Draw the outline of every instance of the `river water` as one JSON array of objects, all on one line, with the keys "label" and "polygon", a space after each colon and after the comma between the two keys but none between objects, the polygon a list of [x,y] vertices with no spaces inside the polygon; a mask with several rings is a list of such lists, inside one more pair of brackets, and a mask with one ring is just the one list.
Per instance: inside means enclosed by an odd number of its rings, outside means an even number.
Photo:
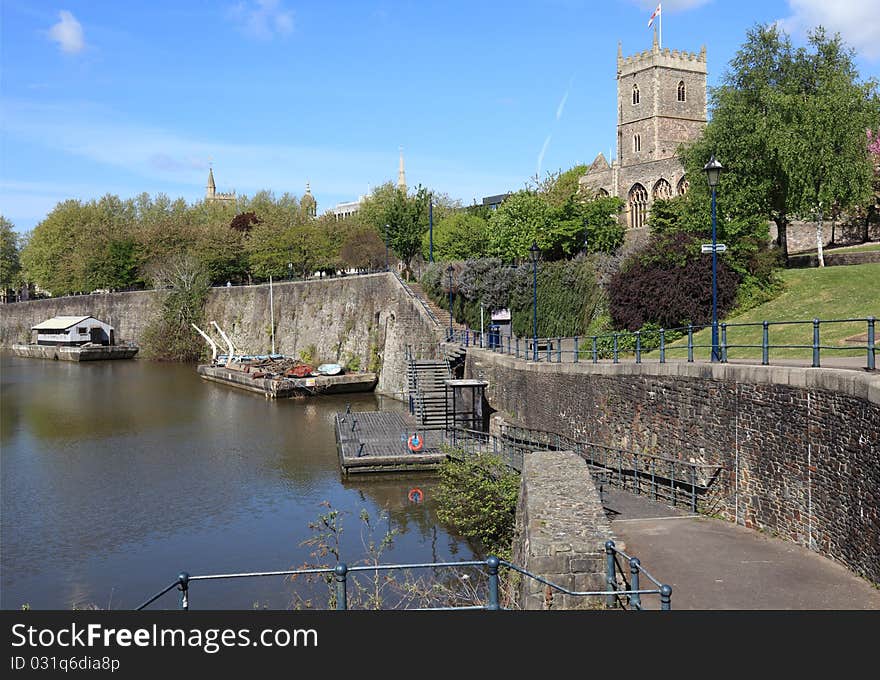
[{"label": "river water", "polygon": [[[153,363],[141,360],[74,363],[17,358],[5,352],[0,355],[0,473],[2,488],[0,524],[1,608],[10,609],[133,608],[172,581],[181,570],[194,574],[283,570],[316,562],[304,541],[316,534],[309,526],[330,506],[342,513],[341,559],[352,564],[365,556],[364,543],[391,530],[397,535],[379,561],[389,563],[468,560],[474,555],[466,543],[438,524],[431,501],[433,481],[423,475],[396,476],[374,475],[341,477],[331,419],[349,403],[353,411],[402,410],[401,403],[370,394],[277,401],[199,379],[191,365]],[[302,589],[280,577],[220,582],[195,582],[190,591],[192,609],[289,608]],[[425,503],[409,502],[408,491],[416,485],[425,492]],[[173,609],[177,602],[173,591],[152,606]],[[365,509],[375,527],[371,534],[358,516]]]}]

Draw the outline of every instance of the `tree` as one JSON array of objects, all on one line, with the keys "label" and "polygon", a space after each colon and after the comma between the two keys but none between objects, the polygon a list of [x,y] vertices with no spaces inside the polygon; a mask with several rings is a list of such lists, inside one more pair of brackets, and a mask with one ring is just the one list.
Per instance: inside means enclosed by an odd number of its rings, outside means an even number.
[{"label": "tree", "polygon": [[19,257],[19,241],[12,222],[0,214],[0,293],[5,300],[8,290],[17,288],[20,283],[20,273],[21,267]]},{"label": "tree", "polygon": [[[758,220],[772,219],[776,224],[780,251],[787,258],[787,227],[793,217],[809,215],[819,204],[853,206],[865,201],[870,191],[870,167],[865,151],[865,132],[880,115],[875,82],[860,83],[853,62],[853,51],[845,49],[838,35],[829,39],[820,27],[809,36],[810,48],[794,49],[787,35],[775,26],[758,26],[748,32],[747,41],[736,54],[720,86],[711,92],[712,117],[702,137],[682,152],[687,174],[693,178],[702,176],[702,167],[712,154],[726,166],[717,191],[720,223],[739,222],[738,231],[759,231]],[[693,200],[706,200],[708,192],[703,182],[692,181]]]},{"label": "tree", "polygon": [[[458,260],[482,258],[486,256],[488,246],[487,221],[481,217],[464,211],[450,212],[444,217],[435,220],[433,231],[433,244],[434,256],[436,260]],[[429,260],[429,233],[424,233],[422,239],[422,254],[425,260]]]},{"label": "tree", "polygon": [[371,226],[357,226],[348,233],[341,246],[340,257],[342,263],[348,267],[360,270],[376,270],[384,265],[385,251],[385,246],[381,238]]},{"label": "tree", "polygon": [[363,223],[373,227],[382,237],[398,258],[404,262],[407,277],[411,276],[412,260],[421,250],[422,235],[428,228],[428,206],[430,194],[425,187],[419,186],[411,197],[403,190],[388,182],[378,187],[365,200],[359,212]]},{"label": "tree", "polygon": [[510,195],[494,212],[489,220],[488,249],[489,256],[499,258],[506,263],[528,260],[531,243],[536,242],[542,251],[550,249],[551,244],[548,236],[550,216],[550,208],[540,195],[534,191],[522,190]]}]

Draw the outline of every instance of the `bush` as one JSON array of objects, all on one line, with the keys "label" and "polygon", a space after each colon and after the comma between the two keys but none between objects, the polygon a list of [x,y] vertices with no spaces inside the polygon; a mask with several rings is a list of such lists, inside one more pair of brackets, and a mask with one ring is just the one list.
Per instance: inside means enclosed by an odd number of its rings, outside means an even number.
[{"label": "bush", "polygon": [[[636,330],[651,322],[667,329],[688,324],[701,325],[711,323],[712,311],[712,289],[711,256],[699,253],[699,238],[681,232],[653,238],[647,247],[626,260],[617,274],[612,277],[608,288],[610,312],[614,327]],[[734,305],[741,276],[729,266],[721,255],[717,262],[717,304],[719,320]]]},{"label": "bush", "polygon": [[520,476],[503,463],[499,457],[487,453],[465,454],[452,449],[450,458],[439,467],[439,484],[435,494],[438,518],[443,522],[451,525],[466,538],[476,542],[478,550],[485,555],[493,554],[503,559],[510,559],[515,526],[516,507],[520,484]]}]

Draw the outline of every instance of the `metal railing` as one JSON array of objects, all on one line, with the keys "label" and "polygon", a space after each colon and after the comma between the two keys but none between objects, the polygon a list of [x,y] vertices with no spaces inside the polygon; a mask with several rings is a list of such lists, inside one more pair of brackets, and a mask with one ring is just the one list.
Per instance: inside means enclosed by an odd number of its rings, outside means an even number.
[{"label": "metal railing", "polygon": [[[603,598],[606,607],[630,610],[643,610],[642,596],[659,596],[659,608],[664,611],[671,610],[671,587],[661,583],[642,567],[639,560],[618,550],[612,541],[605,541],[607,590],[585,591],[574,591],[557,584],[512,563],[491,555],[484,560],[445,562],[348,566],[344,561],[332,567],[238,573],[192,575],[182,571],[175,580],[135,608],[136,612],[143,610],[174,589],[179,592],[178,609],[190,610],[190,585],[195,582],[270,577],[322,576],[333,580],[333,591],[336,610],[349,610],[348,579],[358,573],[370,572],[374,573],[418,569],[482,569],[486,577],[485,594],[478,593],[485,601],[479,604],[463,606],[416,607],[420,610],[485,610],[494,611],[505,609],[501,604],[499,569],[503,567],[542,584],[556,591],[572,597]],[[641,575],[654,584],[656,588],[641,588]],[[621,559],[625,560],[628,570],[619,563]]]},{"label": "metal railing", "polygon": [[397,272],[392,272],[394,276],[401,285],[401,286],[412,299],[418,302],[421,307],[437,327],[442,327],[441,323],[434,313],[423,299],[416,294]]},{"label": "metal railing", "polygon": [[467,455],[478,451],[489,452],[499,457],[509,467],[521,473],[523,455],[534,450],[571,450],[585,460],[598,484],[601,498],[604,484],[674,506],[683,506],[694,512],[710,510],[705,499],[724,466],[677,459],[653,453],[612,447],[573,439],[553,432],[504,424],[500,436],[459,427],[451,428],[446,433],[447,443]]},{"label": "metal railing", "polygon": [[[667,363],[667,354],[673,352],[686,352],[686,361],[695,361],[695,351],[704,350],[708,357],[712,349],[711,343],[695,343],[695,334],[704,329],[711,329],[712,325],[688,325],[680,327],[643,331],[624,331],[597,335],[541,338],[502,336],[497,333],[471,330],[455,331],[450,339],[466,346],[481,347],[529,361],[553,363],[598,362],[609,359],[614,363],[630,356],[637,364],[646,359],[655,359],[661,363]],[[733,359],[732,350],[761,349],[761,365],[770,365],[771,350],[810,350],[811,367],[821,367],[822,352],[863,352],[865,357],[865,370],[876,370],[876,317],[869,316],[858,318],[793,321],[765,321],[750,323],[719,323],[719,347],[721,364]],[[864,344],[842,345],[822,344],[821,328],[830,324],[865,323],[866,339]],[[811,341],[798,344],[772,343],[771,328],[800,325],[811,331]],[[747,341],[748,333],[739,333],[748,329],[761,329],[760,343]],[[743,340],[739,342],[732,341],[728,336],[738,332]],[[680,339],[687,343],[671,344]]]}]

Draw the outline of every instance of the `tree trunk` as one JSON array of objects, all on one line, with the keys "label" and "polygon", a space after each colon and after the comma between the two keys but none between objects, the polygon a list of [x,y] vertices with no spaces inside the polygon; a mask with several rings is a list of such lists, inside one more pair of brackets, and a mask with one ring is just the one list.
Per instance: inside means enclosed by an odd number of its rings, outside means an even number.
[{"label": "tree trunk", "polygon": [[816,225],[817,253],[819,267],[824,267],[823,240],[822,212],[820,208],[818,215],[818,219]]},{"label": "tree trunk", "polygon": [[784,217],[774,218],[774,220],[777,227],[777,243],[782,255],[784,263],[788,261],[787,230],[788,220]]}]

